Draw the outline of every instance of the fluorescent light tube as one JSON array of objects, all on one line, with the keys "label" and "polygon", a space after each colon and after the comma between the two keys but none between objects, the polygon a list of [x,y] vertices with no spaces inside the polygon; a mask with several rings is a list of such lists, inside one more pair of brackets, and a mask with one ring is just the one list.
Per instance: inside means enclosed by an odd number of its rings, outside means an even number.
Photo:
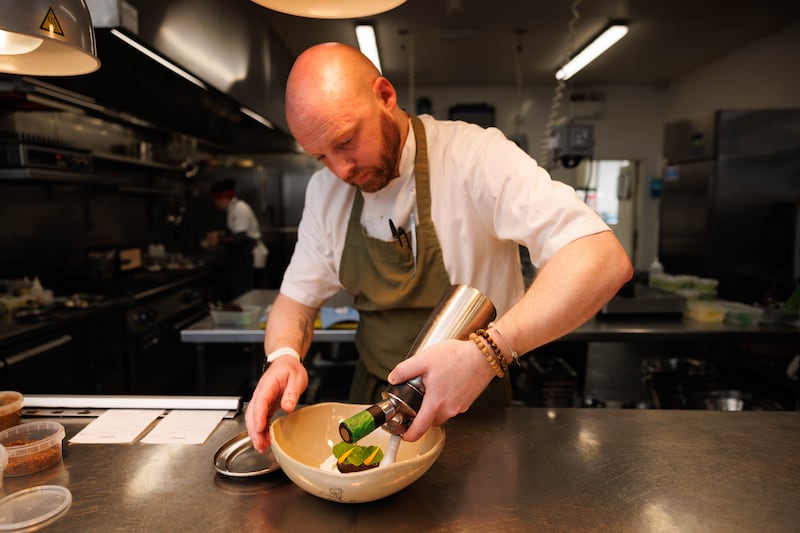
[{"label": "fluorescent light tube", "polygon": [[628,30],[627,25],[621,24],[615,24],[610,26],[592,42],[585,47],[561,68],[557,71],[555,76],[557,80],[567,80],[577,73],[627,34]]},{"label": "fluorescent light tube", "polygon": [[356,36],[359,48],[364,55],[368,57],[382,75],[382,70],[380,61],[378,48],[374,28],[372,25],[364,24],[360,24],[355,27]]},{"label": "fluorescent light tube", "polygon": [[266,126],[271,129],[275,129],[273,124],[267,119],[261,115],[250,109],[243,106],[239,108],[241,112],[254,120]]},{"label": "fluorescent light tube", "polygon": [[111,34],[150,58],[199,87],[208,90],[207,86],[203,81],[189,73],[183,69],[147,48],[116,29],[112,29]]}]

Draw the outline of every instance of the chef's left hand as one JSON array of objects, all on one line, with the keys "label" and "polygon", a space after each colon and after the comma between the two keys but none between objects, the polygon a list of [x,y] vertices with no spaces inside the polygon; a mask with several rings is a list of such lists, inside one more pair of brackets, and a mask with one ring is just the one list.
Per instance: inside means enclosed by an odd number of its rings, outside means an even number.
[{"label": "chef's left hand", "polygon": [[425,394],[419,411],[410,427],[402,437],[407,441],[416,441],[433,425],[440,425],[453,416],[465,412],[496,375],[477,346],[472,341],[448,340],[430,347],[399,363],[388,376],[388,381],[392,384],[399,384],[421,375],[425,388]]}]

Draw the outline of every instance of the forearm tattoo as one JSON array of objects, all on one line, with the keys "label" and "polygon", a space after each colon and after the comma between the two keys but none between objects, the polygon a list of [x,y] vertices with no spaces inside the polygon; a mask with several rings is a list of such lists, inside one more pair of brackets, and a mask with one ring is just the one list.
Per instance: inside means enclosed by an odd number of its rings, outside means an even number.
[{"label": "forearm tattoo", "polygon": [[301,346],[304,351],[308,343],[306,342],[310,343],[311,336],[313,335],[313,324],[309,322],[306,318],[302,318],[298,324],[301,335]]}]

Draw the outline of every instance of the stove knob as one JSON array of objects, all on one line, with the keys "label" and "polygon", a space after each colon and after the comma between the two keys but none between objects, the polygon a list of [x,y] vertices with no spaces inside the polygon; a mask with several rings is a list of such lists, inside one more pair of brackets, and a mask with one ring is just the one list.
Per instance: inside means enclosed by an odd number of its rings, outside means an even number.
[{"label": "stove knob", "polygon": [[143,309],[138,311],[135,317],[135,321],[140,324],[143,324],[153,322],[157,317],[157,312],[151,308]]},{"label": "stove knob", "polygon": [[180,298],[180,302],[184,304],[188,304],[193,303],[199,300],[200,298],[199,292],[196,290],[191,290],[182,294]]}]

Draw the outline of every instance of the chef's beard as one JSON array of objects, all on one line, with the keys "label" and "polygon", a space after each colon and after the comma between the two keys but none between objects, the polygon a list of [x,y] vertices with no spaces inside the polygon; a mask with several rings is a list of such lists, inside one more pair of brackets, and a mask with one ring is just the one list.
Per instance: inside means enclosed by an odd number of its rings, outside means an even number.
[{"label": "chef's beard", "polygon": [[[378,191],[385,187],[390,181],[396,177],[400,152],[400,131],[398,126],[389,116],[381,114],[381,134],[383,141],[380,153],[380,164],[373,168],[357,168],[350,172],[345,181],[358,187],[364,192],[371,193]],[[358,186],[352,181],[365,173],[371,174],[370,178]]]}]

